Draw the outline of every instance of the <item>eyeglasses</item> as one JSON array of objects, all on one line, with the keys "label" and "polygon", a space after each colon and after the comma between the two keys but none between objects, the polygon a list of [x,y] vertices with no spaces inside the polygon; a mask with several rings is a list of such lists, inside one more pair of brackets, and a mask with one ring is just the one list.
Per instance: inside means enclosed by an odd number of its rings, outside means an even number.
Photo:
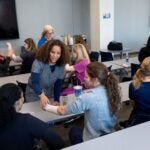
[{"label": "eyeglasses", "polygon": [[55,33],[53,32],[47,32],[47,34],[52,35]]}]

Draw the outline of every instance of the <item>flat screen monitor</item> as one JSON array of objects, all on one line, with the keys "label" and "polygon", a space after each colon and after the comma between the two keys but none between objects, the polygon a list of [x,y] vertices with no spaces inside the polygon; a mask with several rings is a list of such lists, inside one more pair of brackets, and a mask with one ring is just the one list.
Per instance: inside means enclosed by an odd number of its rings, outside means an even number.
[{"label": "flat screen monitor", "polygon": [[0,40],[11,39],[15,39],[19,38],[18,26],[17,22],[16,9],[15,0],[0,0]]}]

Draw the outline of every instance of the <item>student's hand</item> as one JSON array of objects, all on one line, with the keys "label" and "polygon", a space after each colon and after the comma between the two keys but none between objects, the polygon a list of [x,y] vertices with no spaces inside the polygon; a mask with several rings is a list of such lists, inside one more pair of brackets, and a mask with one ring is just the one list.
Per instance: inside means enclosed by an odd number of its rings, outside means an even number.
[{"label": "student's hand", "polygon": [[12,58],[12,56],[14,53],[12,46],[10,42],[7,42],[6,44],[8,48],[7,52],[7,56],[11,58]]},{"label": "student's hand", "polygon": [[57,101],[50,101],[50,104],[54,106],[59,106],[61,104]]},{"label": "student's hand", "polygon": [[65,113],[65,107],[63,106],[59,106],[57,109],[58,114],[64,115]]},{"label": "student's hand", "polygon": [[69,66],[71,65],[67,64],[65,66],[65,71],[74,71],[74,69],[75,71],[74,66]]},{"label": "student's hand", "polygon": [[71,66],[68,64],[65,65],[65,70],[68,71],[68,68]]},{"label": "student's hand", "polygon": [[40,98],[40,104],[42,108],[46,108],[45,107],[49,102],[49,100],[47,96],[43,93],[39,96]]}]

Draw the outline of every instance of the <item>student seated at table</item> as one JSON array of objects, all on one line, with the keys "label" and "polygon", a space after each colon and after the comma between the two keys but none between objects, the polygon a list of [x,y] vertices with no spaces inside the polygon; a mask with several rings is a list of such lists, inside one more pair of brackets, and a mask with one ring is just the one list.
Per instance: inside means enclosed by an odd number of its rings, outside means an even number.
[{"label": "student seated at table", "polygon": [[139,51],[138,59],[141,64],[142,62],[145,58],[150,56],[150,35],[149,38],[148,38],[146,46],[141,48],[140,53]]},{"label": "student seated at table", "polygon": [[0,149],[3,150],[33,150],[34,140],[37,139],[41,139],[45,141],[50,149],[54,150],[58,149],[63,148],[64,144],[64,143],[60,137],[52,130],[50,128],[48,124],[36,118],[31,115],[26,113],[26,114],[19,113],[22,107],[24,99],[23,94],[21,90],[17,85],[12,83],[8,83],[0,87]]},{"label": "student seated at table", "polygon": [[67,48],[65,44],[62,41],[58,40],[52,40],[48,41],[38,50],[36,58],[33,63],[31,71],[31,76],[30,76],[26,90],[26,101],[28,102],[32,101],[36,101],[40,100],[41,107],[45,107],[46,104],[50,102],[57,103],[59,102],[60,93],[61,91],[62,83],[64,76],[64,67],[65,65],[68,61],[68,57]]},{"label": "student seated at table", "polygon": [[114,75],[110,72],[109,73],[107,68],[104,64],[97,62],[93,62],[89,64],[88,63],[86,70],[84,79],[85,81],[85,86],[90,89],[90,91],[82,93],[72,104],[64,106],[57,106],[47,105],[45,109],[49,111],[63,115],[66,114],[75,114],[84,112],[85,117],[84,118],[84,130],[76,128],[71,129],[70,134],[71,143],[74,144],[80,143],[80,142],[89,140],[103,135],[113,132],[117,121],[115,114],[117,111],[120,105],[120,91],[118,86],[118,82]]},{"label": "student seated at table", "polygon": [[[32,38],[28,38],[24,40],[24,45],[21,50],[20,56],[16,56],[15,53],[13,53],[12,58],[13,61],[18,62],[22,62],[21,68],[20,72],[17,73],[27,73],[31,72],[31,70],[32,64],[35,58],[35,56],[37,49],[35,45],[35,43],[33,39]],[[13,50],[11,43],[7,43],[8,47],[8,49],[12,49]]]},{"label": "student seated at table", "polygon": [[[12,49],[8,49],[6,54],[2,55],[1,53],[0,56],[0,76],[4,76],[8,74],[9,76],[9,70],[8,70],[12,55],[13,55],[13,50]],[[6,45],[8,44],[7,42]]]},{"label": "student seated at table", "polygon": [[[84,83],[84,78],[86,66],[90,63],[90,60],[87,52],[85,47],[83,46],[85,45],[79,44],[74,44],[72,48],[72,58],[75,62],[75,64],[74,65],[66,64],[65,66],[65,70],[67,73],[68,71],[70,75],[71,74],[70,78],[75,79],[73,80],[77,83],[71,83],[74,84],[83,85]],[[66,95],[72,93],[73,93],[73,88],[68,88],[64,89],[61,93],[61,95]]]},{"label": "student seated at table", "polygon": [[150,120],[150,57],[146,57],[148,58],[145,58],[133,78],[133,80],[131,84],[129,86],[129,98],[134,101],[134,106],[133,110],[130,115],[127,125],[126,125],[127,127],[142,123]]}]

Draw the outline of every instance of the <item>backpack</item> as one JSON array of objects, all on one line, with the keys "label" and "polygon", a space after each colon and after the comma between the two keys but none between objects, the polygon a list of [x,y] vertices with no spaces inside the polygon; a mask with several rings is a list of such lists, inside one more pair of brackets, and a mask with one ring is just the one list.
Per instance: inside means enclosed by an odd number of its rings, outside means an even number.
[{"label": "backpack", "polygon": [[114,50],[115,51],[119,50],[118,51],[123,49],[123,46],[121,42],[111,41],[110,43],[109,41],[108,47],[107,45],[108,50],[112,50],[113,51]]}]

